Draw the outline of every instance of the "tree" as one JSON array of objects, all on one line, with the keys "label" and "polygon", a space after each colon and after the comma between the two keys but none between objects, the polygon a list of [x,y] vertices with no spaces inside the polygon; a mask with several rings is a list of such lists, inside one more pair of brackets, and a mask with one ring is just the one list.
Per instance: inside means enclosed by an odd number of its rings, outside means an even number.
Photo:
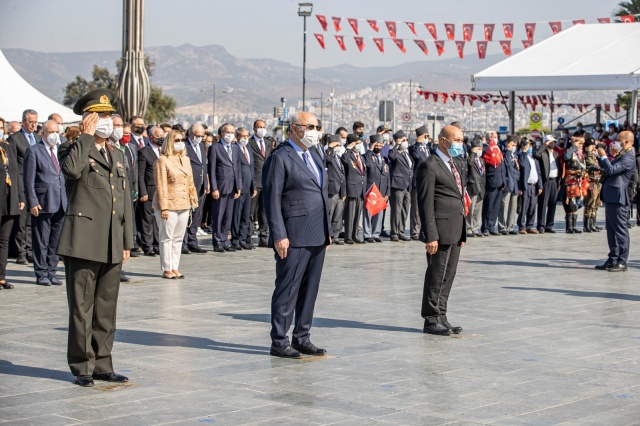
[{"label": "tree", "polygon": [[625,92],[625,93],[617,95],[616,104],[622,108],[623,109],[627,111],[631,108],[631,92]]},{"label": "tree", "polygon": [[[63,104],[67,106],[72,107],[79,98],[89,91],[101,88],[109,89],[115,93],[117,92],[117,82],[122,63],[120,59],[116,61],[117,73],[111,74],[108,69],[94,65],[92,72],[92,78],[89,82],[81,76],[76,76],[75,80],[67,84]],[[149,102],[145,116],[145,121],[149,123],[156,123],[165,122],[173,118],[175,115],[176,102],[174,98],[168,95],[164,94],[162,88],[151,85]],[[152,77],[155,67],[155,62],[145,55],[145,67],[149,76]],[[113,106],[117,108],[117,103]]]},{"label": "tree", "polygon": [[[631,0],[629,1],[623,1],[618,4],[618,8],[613,12],[613,16],[616,17],[628,15],[634,15],[637,22],[639,17],[635,15],[640,15],[640,0]],[[615,19],[616,22],[620,22],[620,19]]]}]

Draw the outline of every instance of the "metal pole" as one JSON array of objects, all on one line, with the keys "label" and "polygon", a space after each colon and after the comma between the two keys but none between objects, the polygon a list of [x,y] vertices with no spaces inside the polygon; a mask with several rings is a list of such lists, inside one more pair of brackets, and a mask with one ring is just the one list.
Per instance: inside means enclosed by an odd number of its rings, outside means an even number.
[{"label": "metal pole", "polygon": [[634,90],[633,89],[631,98],[630,119],[630,123],[637,123],[638,119],[638,90]]},{"label": "metal pole", "polygon": [[334,95],[335,97],[334,87],[332,87],[331,98],[331,132],[333,135],[334,131],[334,113],[333,115],[334,107]]},{"label": "metal pole", "polygon": [[213,110],[212,121],[212,129],[215,125],[215,118],[216,110],[215,99],[216,87],[214,82],[213,86],[212,103]]},{"label": "metal pole", "polygon": [[409,112],[410,116],[409,127],[411,130],[413,126],[412,125],[413,118],[412,113],[412,80],[410,80],[410,84],[409,103]]},{"label": "metal pole", "polygon": [[321,117],[320,119],[322,123],[324,121],[323,114],[323,93],[321,92],[320,100],[321,102],[320,108],[321,110]]},{"label": "metal pole", "polygon": [[510,134],[514,135],[515,133],[515,91],[510,91],[509,94],[509,124]]},{"label": "metal pole", "polygon": [[551,97],[550,116],[550,131],[553,132],[553,123],[554,99],[554,95],[552,90],[551,93]]},{"label": "metal pole", "polygon": [[306,80],[306,39],[307,35],[306,28],[306,16],[303,16],[303,28],[304,26],[303,35],[303,77],[302,100],[302,111],[306,111],[305,106],[305,102]]}]

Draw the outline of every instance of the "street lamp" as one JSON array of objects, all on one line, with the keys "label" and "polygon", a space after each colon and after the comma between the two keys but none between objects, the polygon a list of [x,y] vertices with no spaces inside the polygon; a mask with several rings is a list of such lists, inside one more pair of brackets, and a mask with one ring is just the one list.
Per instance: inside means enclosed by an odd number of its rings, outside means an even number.
[{"label": "street lamp", "polygon": [[[409,127],[412,128],[413,115],[412,112],[412,102],[413,84],[411,79],[409,82],[409,112],[411,119],[410,117]],[[405,87],[408,85],[404,84],[400,84],[397,86],[401,87]],[[420,85],[415,86],[420,89],[424,88]]]},{"label": "street lamp", "polygon": [[322,94],[321,92],[320,97],[313,97],[308,99],[313,100],[319,100],[320,102],[320,118],[321,122],[324,121],[323,116],[323,109],[324,103],[323,92]]},{"label": "street lamp", "polygon": [[298,16],[303,16],[303,74],[302,97],[302,111],[306,111],[305,106],[306,75],[306,41],[307,37],[306,22],[307,17],[311,15],[313,8],[313,4],[308,2],[303,3],[299,3]]},{"label": "street lamp", "polygon": [[[212,98],[212,123],[211,121],[212,129],[215,125],[215,121],[216,105],[216,87],[215,82],[212,87],[213,91],[211,92],[213,93]],[[204,90],[204,89],[199,92],[208,92],[208,90]]]}]

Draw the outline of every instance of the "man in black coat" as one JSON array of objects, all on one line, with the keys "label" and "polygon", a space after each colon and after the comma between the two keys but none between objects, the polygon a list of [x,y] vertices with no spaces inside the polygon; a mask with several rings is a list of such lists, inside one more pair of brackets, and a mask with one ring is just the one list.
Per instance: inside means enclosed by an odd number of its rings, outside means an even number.
[{"label": "man in black coat", "polygon": [[482,221],[483,201],[486,188],[486,166],[482,156],[482,148],[483,144],[481,138],[477,137],[472,141],[471,152],[468,159],[468,167],[469,171],[467,185],[467,191],[471,200],[471,204],[469,208],[469,213],[466,218],[467,236],[472,237],[482,237],[481,229]]},{"label": "man in black coat", "polygon": [[546,232],[555,233],[553,229],[558,193],[559,182],[562,178],[561,163],[558,157],[558,153],[554,150],[556,141],[553,135],[547,135],[543,142],[534,155],[540,165],[542,182],[542,192],[538,197],[537,224],[538,232],[542,233]]},{"label": "man in black coat", "polygon": [[251,232],[250,218],[252,198],[256,196],[254,173],[254,155],[248,147],[249,133],[247,129],[240,127],[236,129],[236,137],[237,143],[240,153],[239,157],[241,177],[241,194],[234,204],[231,228],[231,234],[232,238],[231,243],[236,250],[253,250],[255,247],[251,241]]},{"label": "man in black coat", "polygon": [[267,247],[267,239],[268,227],[264,204],[264,200],[262,196],[262,173],[265,161],[273,151],[273,139],[267,135],[267,130],[265,121],[261,120],[256,120],[253,125],[254,134],[250,139],[248,145],[253,154],[254,160],[254,175],[256,186],[256,196],[252,198],[251,215],[251,228],[250,235],[254,234],[254,224],[258,222],[258,236],[259,238],[258,247]]},{"label": "man in black coat", "polygon": [[516,216],[519,193],[520,167],[518,156],[516,155],[517,143],[515,136],[508,135],[505,145],[504,161],[507,172],[507,185],[503,191],[501,207],[498,222],[499,232],[503,235],[510,235],[519,234],[513,228],[516,223]]},{"label": "man in black coat", "polygon": [[405,232],[406,220],[409,213],[410,203],[410,190],[413,180],[413,163],[408,152],[408,144],[406,134],[402,131],[398,131],[393,136],[395,143],[394,147],[390,150],[388,156],[391,167],[391,192],[390,199],[391,207],[390,211],[391,233],[390,241],[410,241],[411,239],[405,236]]},{"label": "man in black coat", "polygon": [[426,143],[429,136],[427,127],[423,125],[415,130],[416,134],[416,142],[409,147],[409,153],[413,162],[413,177],[411,191],[410,220],[410,235],[412,240],[419,240],[420,224],[420,219],[417,204],[416,172],[420,164],[425,161],[431,154],[431,153]]},{"label": "man in black coat", "polygon": [[463,132],[457,127],[447,125],[440,131],[438,148],[435,154],[419,167],[417,176],[419,210],[421,218],[421,240],[426,243],[428,267],[425,276],[421,316],[425,319],[423,332],[438,335],[448,335],[462,332],[462,328],[449,323],[447,317],[447,302],[456,273],[460,252],[466,240],[466,229],[464,213],[464,188],[466,183],[460,172],[463,163],[459,158],[451,157],[451,153],[462,153]]},{"label": "man in black coat", "polygon": [[[371,149],[365,153],[364,157],[367,170],[367,180],[366,185],[367,191],[375,184],[383,197],[385,202],[388,202],[390,194],[391,177],[388,161],[381,152],[384,142],[382,134],[370,135],[369,141]],[[363,237],[367,243],[382,242],[380,235],[382,229],[383,213],[382,211],[372,217],[366,207],[363,208],[363,228],[364,232]]]},{"label": "man in black coat", "polygon": [[[23,181],[24,158],[29,147],[37,144],[43,139],[36,132],[38,121],[38,113],[32,109],[28,109],[23,112],[22,119],[22,129],[8,137],[7,142],[15,147],[17,153],[18,169],[20,181]],[[32,255],[32,244],[31,215],[28,209],[21,209],[19,220],[14,221],[15,241],[17,252],[17,256],[16,263],[24,265],[33,260]]]},{"label": "man in black coat", "polygon": [[345,153],[345,149],[341,143],[341,136],[337,134],[329,136],[329,147],[325,156],[325,166],[327,171],[328,183],[329,213],[331,225],[334,237],[331,244],[342,245],[345,243],[337,238],[342,227],[343,221],[344,202],[346,199],[346,185],[345,168],[340,157]]},{"label": "man in black coat", "polygon": [[355,134],[350,134],[347,139],[347,149],[341,158],[344,166],[346,179],[347,195],[344,213],[345,240],[345,244],[364,243],[364,240],[359,238],[358,233],[360,215],[366,190],[365,186],[366,182],[366,165],[363,156],[365,152],[364,145],[359,136]]},{"label": "man in black coat", "polygon": [[201,221],[205,197],[209,190],[209,183],[207,173],[208,169],[207,156],[204,146],[203,139],[205,131],[202,125],[197,123],[192,125],[187,133],[186,149],[187,156],[189,157],[193,175],[194,183],[198,197],[198,207],[194,209],[192,213],[191,224],[186,231],[183,242],[182,253],[187,254],[191,252],[196,253],[207,253],[207,251],[199,246],[197,236]]},{"label": "man in black coat", "polygon": [[154,256],[159,253],[159,245],[158,226],[156,222],[152,202],[155,195],[156,189],[154,177],[154,165],[160,155],[160,151],[164,138],[164,131],[159,127],[153,127],[151,131],[150,144],[139,150],[138,155],[138,172],[139,202],[137,206],[137,213],[141,227],[141,245],[145,256]]},{"label": "man in black coat", "polygon": [[482,227],[482,232],[483,236],[496,235],[502,235],[496,230],[496,225],[501,205],[502,197],[502,190],[506,187],[507,179],[507,173],[503,158],[499,163],[493,164],[488,160],[492,149],[499,149],[497,147],[493,148],[491,143],[483,157],[485,159],[486,171],[486,190],[483,204]]},{"label": "man in black coat", "polygon": [[537,198],[542,192],[542,180],[539,162],[533,157],[533,142],[523,138],[520,144],[521,151],[519,159],[520,167],[520,173],[519,194],[522,198],[522,205],[521,212],[518,218],[519,234],[536,234],[540,233],[534,228],[534,222],[537,202]]}]

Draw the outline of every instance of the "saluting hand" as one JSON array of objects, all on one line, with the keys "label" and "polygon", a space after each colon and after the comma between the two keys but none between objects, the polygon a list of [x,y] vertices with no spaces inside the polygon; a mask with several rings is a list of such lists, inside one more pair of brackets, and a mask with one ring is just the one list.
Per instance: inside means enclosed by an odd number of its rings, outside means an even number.
[{"label": "saluting hand", "polygon": [[84,133],[94,136],[99,118],[99,114],[94,112],[89,114],[82,119],[81,125]]},{"label": "saluting hand", "polygon": [[288,238],[285,238],[274,243],[275,248],[277,253],[280,257],[281,259],[285,259],[287,257],[287,253],[289,246],[289,242]]},{"label": "saluting hand", "polygon": [[438,241],[434,241],[432,242],[431,242],[426,245],[426,249],[428,253],[428,254],[433,255],[438,251]]}]

